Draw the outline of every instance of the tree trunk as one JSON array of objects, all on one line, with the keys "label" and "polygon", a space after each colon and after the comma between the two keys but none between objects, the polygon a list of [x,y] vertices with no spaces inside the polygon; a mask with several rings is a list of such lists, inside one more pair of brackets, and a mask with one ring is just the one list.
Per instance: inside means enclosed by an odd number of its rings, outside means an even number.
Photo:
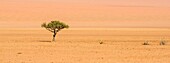
[{"label": "tree trunk", "polygon": [[54,30],[53,40],[51,40],[55,42],[56,32],[55,30]]}]

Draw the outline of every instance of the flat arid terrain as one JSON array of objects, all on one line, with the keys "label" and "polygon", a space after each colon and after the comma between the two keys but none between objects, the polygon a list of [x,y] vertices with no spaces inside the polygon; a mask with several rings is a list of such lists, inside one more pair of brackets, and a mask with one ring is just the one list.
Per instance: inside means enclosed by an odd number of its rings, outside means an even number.
[{"label": "flat arid terrain", "polygon": [[[57,34],[56,41],[57,42],[51,42],[52,38],[52,33],[42,28],[12,28],[2,29],[1,27],[0,32],[0,63],[169,63],[170,61],[170,29],[166,28],[111,28],[107,29],[97,28],[98,29],[92,28],[72,28],[63,30]],[[159,45],[161,39],[165,40],[166,41],[166,45]],[[148,40],[150,45],[143,45],[141,44]]]}]

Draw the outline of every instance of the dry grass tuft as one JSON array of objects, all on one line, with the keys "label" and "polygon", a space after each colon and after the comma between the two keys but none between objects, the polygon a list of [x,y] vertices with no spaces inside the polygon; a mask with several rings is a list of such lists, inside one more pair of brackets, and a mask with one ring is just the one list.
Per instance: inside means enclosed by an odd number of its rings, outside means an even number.
[{"label": "dry grass tuft", "polygon": [[149,42],[148,40],[144,42],[143,45],[149,45],[148,41]]}]

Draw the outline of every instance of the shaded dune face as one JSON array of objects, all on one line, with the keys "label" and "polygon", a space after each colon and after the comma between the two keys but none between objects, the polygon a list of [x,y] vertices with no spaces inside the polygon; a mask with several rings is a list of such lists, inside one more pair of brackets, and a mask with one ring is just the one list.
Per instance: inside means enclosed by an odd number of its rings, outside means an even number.
[{"label": "shaded dune face", "polygon": [[169,20],[170,20],[169,15],[170,17],[170,9],[165,1],[161,2],[162,1],[156,0],[154,3],[152,0],[146,1],[131,1],[127,0],[121,1],[115,1],[108,0],[106,1],[102,0],[98,1],[92,0],[83,1],[85,0],[80,1],[76,0],[75,1],[67,0],[58,1],[50,0],[24,0],[25,1],[19,0],[4,0],[0,1],[0,27],[40,27],[41,22],[47,22],[53,20],[60,20],[66,23],[70,24],[71,27],[170,27]]}]

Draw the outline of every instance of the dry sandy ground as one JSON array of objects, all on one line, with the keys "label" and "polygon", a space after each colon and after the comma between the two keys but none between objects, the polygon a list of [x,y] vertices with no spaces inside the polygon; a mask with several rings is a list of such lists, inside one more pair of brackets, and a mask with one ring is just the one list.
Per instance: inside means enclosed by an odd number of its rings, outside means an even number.
[{"label": "dry sandy ground", "polygon": [[[169,42],[165,43],[168,44],[163,46],[159,45],[159,42],[162,37],[163,38],[168,41],[170,41],[170,29],[164,29],[138,28],[125,28],[103,29],[74,29],[62,30],[57,36],[57,42],[50,42],[52,35],[53,34],[44,29],[18,29],[14,28],[16,29],[0,29],[0,63],[169,63],[170,61],[170,46]],[[151,45],[142,45],[142,44],[145,40],[149,40]],[[99,44],[99,42],[104,42],[103,44]]]}]

